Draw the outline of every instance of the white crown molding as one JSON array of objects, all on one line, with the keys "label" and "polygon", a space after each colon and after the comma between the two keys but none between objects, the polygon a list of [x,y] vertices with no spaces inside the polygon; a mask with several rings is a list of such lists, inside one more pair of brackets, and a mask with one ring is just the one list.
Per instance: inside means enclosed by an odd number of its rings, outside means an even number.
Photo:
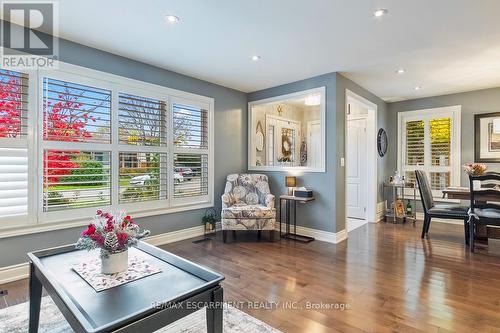
[{"label": "white crown molding", "polygon": [[[145,242],[155,246],[159,246],[165,244],[179,241],[204,235],[204,228],[202,225],[194,227],[156,235],[145,238]],[[11,265],[13,266],[0,267],[0,285],[29,277],[29,263],[20,263],[22,264]]]}]

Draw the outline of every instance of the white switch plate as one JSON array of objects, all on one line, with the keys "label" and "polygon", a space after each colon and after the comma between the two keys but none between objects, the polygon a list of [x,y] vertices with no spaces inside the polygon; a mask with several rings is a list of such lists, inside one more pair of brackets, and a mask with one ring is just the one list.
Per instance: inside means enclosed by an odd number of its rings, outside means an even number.
[{"label": "white switch plate", "polygon": [[341,157],[340,162],[341,166],[344,167],[345,165],[345,161],[344,157]]}]

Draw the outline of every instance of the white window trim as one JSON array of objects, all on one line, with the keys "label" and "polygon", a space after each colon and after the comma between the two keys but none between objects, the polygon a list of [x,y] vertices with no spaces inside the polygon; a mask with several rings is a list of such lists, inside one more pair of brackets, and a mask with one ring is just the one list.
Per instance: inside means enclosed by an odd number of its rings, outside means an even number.
[{"label": "white window trim", "polygon": [[[136,218],[214,207],[214,99],[210,97],[194,94],[79,66],[60,62],[58,70],[44,70],[24,72],[29,74],[28,119],[28,157],[29,168],[28,215],[9,218],[0,218],[0,238],[76,227],[88,224],[97,209],[123,209]],[[43,149],[58,148],[70,148],[63,142],[43,142],[43,132],[38,128],[43,128],[41,116],[43,99],[42,82],[44,76],[88,85],[111,90],[112,94],[111,134],[112,140],[111,144],[72,143],[71,148],[79,146],[83,150],[100,151],[111,151],[111,162],[118,166],[118,151],[165,152],[169,161],[167,170],[168,184],[168,198],[163,200],[118,204],[118,194],[115,188],[111,187],[112,202],[110,206],[94,207],[48,212],[43,212],[41,179],[43,178],[43,164],[41,158]],[[183,101],[186,105],[202,106],[208,110],[208,149],[203,150],[191,149],[183,149],[187,152],[207,154],[209,162],[208,195],[177,202],[172,201],[173,192],[170,187],[173,182],[173,160],[174,148],[171,130],[173,101]],[[167,147],[155,147],[118,144],[118,115],[115,111],[117,107],[118,92],[133,94],[160,99],[166,102],[168,108]],[[118,184],[118,168],[112,166],[111,177],[113,186]],[[26,147],[20,143],[11,146]]]},{"label": "white window trim", "polygon": [[[405,158],[404,145],[405,147],[405,138],[403,138],[403,121],[414,120],[421,120],[430,118],[445,117],[451,117],[452,121],[451,132],[451,157],[450,164],[451,169],[450,186],[460,186],[461,158],[461,105],[454,106],[451,106],[427,109],[422,109],[418,110],[398,112],[397,161],[397,169],[403,176],[403,162]],[[433,191],[433,194],[436,199],[442,199],[442,195],[441,191]],[[430,157],[430,152],[426,150],[431,146],[427,144],[425,146],[425,161]]]},{"label": "white window trim", "polygon": [[[279,171],[302,172],[319,172],[323,173],[326,172],[326,86],[316,88],[310,89],[273,97],[263,99],[254,101],[248,103],[248,115],[247,119],[248,123],[248,171]],[[291,167],[283,166],[257,166],[252,164],[255,162],[255,129],[252,128],[252,107],[257,105],[286,100],[304,96],[309,94],[320,94],[321,98],[320,110],[321,126],[321,159],[318,167],[313,167],[295,166]]]}]

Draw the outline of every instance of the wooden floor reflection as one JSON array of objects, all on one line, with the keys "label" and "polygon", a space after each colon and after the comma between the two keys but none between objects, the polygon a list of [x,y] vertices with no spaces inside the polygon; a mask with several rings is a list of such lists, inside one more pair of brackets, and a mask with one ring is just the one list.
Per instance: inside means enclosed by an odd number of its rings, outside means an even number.
[{"label": "wooden floor reflection", "polygon": [[[421,223],[415,224],[396,225],[387,223],[370,224],[352,231],[347,241],[337,245],[316,241],[305,245],[284,239],[270,244],[264,234],[259,242],[255,234],[238,234],[236,242],[229,236],[227,245],[223,243],[219,234],[216,240],[195,244],[188,240],[162,246],[167,250],[211,268],[224,274],[225,300],[274,327],[286,332],[500,332],[500,242],[490,241],[488,247],[471,254],[463,243],[463,226],[438,223],[431,224],[429,239],[420,240]],[[9,289],[9,294],[4,300],[10,305],[26,300],[27,288],[26,280],[0,287]]]}]

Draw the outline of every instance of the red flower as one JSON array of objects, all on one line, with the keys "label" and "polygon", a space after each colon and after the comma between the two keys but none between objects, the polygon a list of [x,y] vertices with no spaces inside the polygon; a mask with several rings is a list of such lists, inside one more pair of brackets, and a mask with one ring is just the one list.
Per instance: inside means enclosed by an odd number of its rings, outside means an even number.
[{"label": "red flower", "polygon": [[92,224],[91,223],[85,231],[83,231],[82,236],[85,235],[90,236],[94,234],[96,230],[95,226]]},{"label": "red flower", "polygon": [[117,238],[120,245],[121,246],[125,245],[127,241],[129,236],[127,235],[129,234],[123,233],[119,233],[118,235],[117,233]]},{"label": "red flower", "polygon": [[97,210],[96,214],[97,212],[97,215],[102,215],[102,210]]},{"label": "red flower", "polygon": [[93,234],[89,236],[90,238],[99,244],[99,246],[103,246],[105,240],[103,236],[99,234]]}]

